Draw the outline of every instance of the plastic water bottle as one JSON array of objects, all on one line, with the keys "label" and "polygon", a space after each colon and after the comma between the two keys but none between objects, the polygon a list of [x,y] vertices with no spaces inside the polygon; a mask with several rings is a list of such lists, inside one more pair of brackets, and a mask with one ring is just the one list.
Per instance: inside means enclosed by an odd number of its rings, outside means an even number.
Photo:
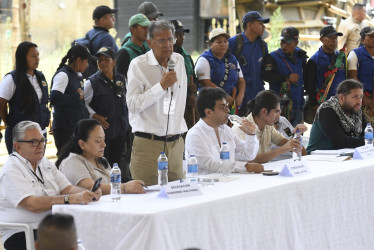
[{"label": "plastic water bottle", "polygon": [[367,125],[364,132],[365,140],[365,145],[369,145],[373,146],[373,129],[370,123],[367,123]]},{"label": "plastic water bottle", "polygon": [[[301,147],[297,152],[293,152],[293,160],[296,161],[301,161],[302,156],[301,151]],[[300,148],[302,145],[302,138],[301,133],[298,129],[295,134],[293,139],[296,140],[298,140],[300,143]]]},{"label": "plastic water bottle", "polygon": [[198,181],[198,164],[197,160],[194,155],[190,155],[190,157],[188,161],[187,168],[187,179],[189,182]]},{"label": "plastic water bottle", "polygon": [[168,184],[168,159],[164,152],[161,152],[161,153],[158,159],[158,185],[162,186]]},{"label": "plastic water bottle", "polygon": [[119,168],[117,163],[115,163],[114,162],[113,167],[110,172],[111,186],[111,197],[112,201],[119,201],[121,197],[121,171]]},{"label": "plastic water bottle", "polygon": [[84,245],[83,245],[81,240],[79,238],[77,241],[77,246],[78,246],[77,250],[85,250],[85,249]]},{"label": "plastic water bottle", "polygon": [[226,142],[223,142],[221,147],[220,154],[221,172],[222,175],[224,176],[228,176],[230,173],[230,154],[229,147]]}]

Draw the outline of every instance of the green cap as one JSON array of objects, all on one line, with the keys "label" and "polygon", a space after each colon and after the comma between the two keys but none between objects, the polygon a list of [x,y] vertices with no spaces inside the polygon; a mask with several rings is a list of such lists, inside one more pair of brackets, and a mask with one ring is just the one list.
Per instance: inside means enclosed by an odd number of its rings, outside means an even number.
[{"label": "green cap", "polygon": [[133,26],[134,24],[138,24],[142,26],[148,26],[150,25],[150,21],[148,19],[144,14],[137,14],[133,16],[129,19],[129,27]]}]

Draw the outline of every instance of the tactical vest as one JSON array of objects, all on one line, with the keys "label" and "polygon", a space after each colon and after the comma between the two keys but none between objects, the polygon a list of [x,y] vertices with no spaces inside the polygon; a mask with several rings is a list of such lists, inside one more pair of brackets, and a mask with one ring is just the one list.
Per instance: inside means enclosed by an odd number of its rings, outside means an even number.
[{"label": "tactical vest", "polygon": [[[80,87],[83,91],[83,78],[78,76],[76,72],[69,66],[65,65],[59,70],[54,74],[56,75],[60,72],[66,73],[68,77],[68,83],[66,87],[65,92],[58,99],[54,96],[61,94],[59,93],[53,93],[56,91],[51,91],[51,103],[53,106],[53,129],[62,128],[66,130],[74,130],[76,124],[79,120],[84,119],[89,117],[88,112],[85,105],[84,100],[80,100],[77,94],[76,90]],[[53,79],[52,79],[51,89],[53,85]]]},{"label": "tactical vest", "polygon": [[[295,48],[294,54],[297,60],[297,64],[293,64],[289,58],[283,53],[281,49],[279,49],[270,53],[275,60],[277,64],[278,72],[276,73],[283,75],[289,75],[292,73],[298,73],[299,77],[297,85],[291,84],[291,93],[293,104],[293,108],[303,108],[304,103],[303,90],[303,66],[305,63],[305,58],[298,55],[299,48]],[[279,95],[281,84],[270,84],[270,89],[274,91]],[[289,66],[291,69],[290,71]]]},{"label": "tactical vest", "polygon": [[[129,125],[128,116],[128,111],[125,98],[126,93],[125,84],[125,78],[122,74],[115,73],[113,83],[111,83],[109,79],[100,71],[93,75],[89,78],[93,91],[93,97],[91,103],[89,104],[92,108],[97,114],[107,118],[107,122],[111,125],[105,131],[106,139],[114,139],[119,136],[125,134],[128,129]],[[114,84],[118,86],[116,88]]]},{"label": "tactical vest", "polygon": [[40,103],[36,92],[34,88],[31,94],[34,100],[35,112],[34,114],[28,114],[23,111],[20,104],[21,102],[20,89],[21,87],[19,83],[16,78],[16,74],[15,69],[8,74],[11,74],[14,83],[16,87],[13,97],[9,101],[9,105],[8,126],[13,127],[20,122],[23,121],[29,120],[37,123],[41,126],[42,130],[49,125],[50,119],[50,112],[47,106],[49,100],[48,91],[48,86],[45,77],[42,72],[35,70],[34,71],[40,87],[42,91],[42,97]]},{"label": "tactical vest", "polygon": [[370,54],[368,52],[364,46],[359,47],[353,50],[356,54],[358,59],[357,72],[357,76],[359,81],[363,84],[365,92],[366,91],[367,91],[372,94],[373,92],[373,88],[374,68],[374,60]]},{"label": "tactical vest", "polygon": [[[329,70],[328,67],[332,63],[329,56],[323,51],[321,46],[321,48],[309,59],[311,60],[316,64],[317,68],[316,82],[318,90],[321,90],[321,85],[322,87],[325,80],[324,74]],[[344,59],[341,65],[337,70],[335,74],[334,80],[333,80],[328,94],[326,99],[328,99],[336,94],[336,90],[339,83],[346,79],[346,62]],[[339,51],[335,50],[334,52],[336,56],[340,53]]]},{"label": "tactical vest", "polygon": [[232,95],[233,89],[237,84],[239,78],[238,74],[237,61],[235,57],[231,55],[225,55],[225,57],[221,60],[215,57],[211,51],[211,49],[209,50],[204,52],[201,56],[207,59],[209,63],[210,67],[210,80],[215,84],[218,86],[224,78],[225,74],[225,62],[224,58],[226,57],[228,58],[229,70],[228,78],[227,79],[223,87],[222,87],[225,92],[230,95]]}]

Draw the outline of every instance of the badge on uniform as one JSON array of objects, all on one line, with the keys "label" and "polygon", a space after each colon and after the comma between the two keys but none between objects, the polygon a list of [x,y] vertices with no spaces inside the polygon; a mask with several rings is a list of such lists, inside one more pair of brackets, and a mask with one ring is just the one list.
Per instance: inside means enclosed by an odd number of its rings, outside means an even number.
[{"label": "badge on uniform", "polygon": [[85,87],[84,86],[84,82],[82,81],[80,81],[81,88]]},{"label": "badge on uniform", "polygon": [[271,71],[272,69],[272,64],[266,64],[265,67],[266,72],[267,71]]},{"label": "badge on uniform", "polygon": [[42,86],[45,87],[47,86],[47,82],[46,81],[42,81]]},{"label": "badge on uniform", "polygon": [[234,69],[235,71],[236,67],[233,63],[229,63],[229,67],[230,69]]},{"label": "badge on uniform", "polygon": [[123,86],[123,81],[118,81],[117,80],[116,85],[119,87]]}]

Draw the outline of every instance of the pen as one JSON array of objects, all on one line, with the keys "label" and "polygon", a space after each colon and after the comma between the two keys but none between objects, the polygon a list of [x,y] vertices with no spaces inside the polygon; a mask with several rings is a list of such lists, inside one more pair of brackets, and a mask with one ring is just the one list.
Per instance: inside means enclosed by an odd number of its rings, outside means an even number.
[{"label": "pen", "polygon": [[144,184],[141,184],[144,188],[148,188],[149,187]]}]

